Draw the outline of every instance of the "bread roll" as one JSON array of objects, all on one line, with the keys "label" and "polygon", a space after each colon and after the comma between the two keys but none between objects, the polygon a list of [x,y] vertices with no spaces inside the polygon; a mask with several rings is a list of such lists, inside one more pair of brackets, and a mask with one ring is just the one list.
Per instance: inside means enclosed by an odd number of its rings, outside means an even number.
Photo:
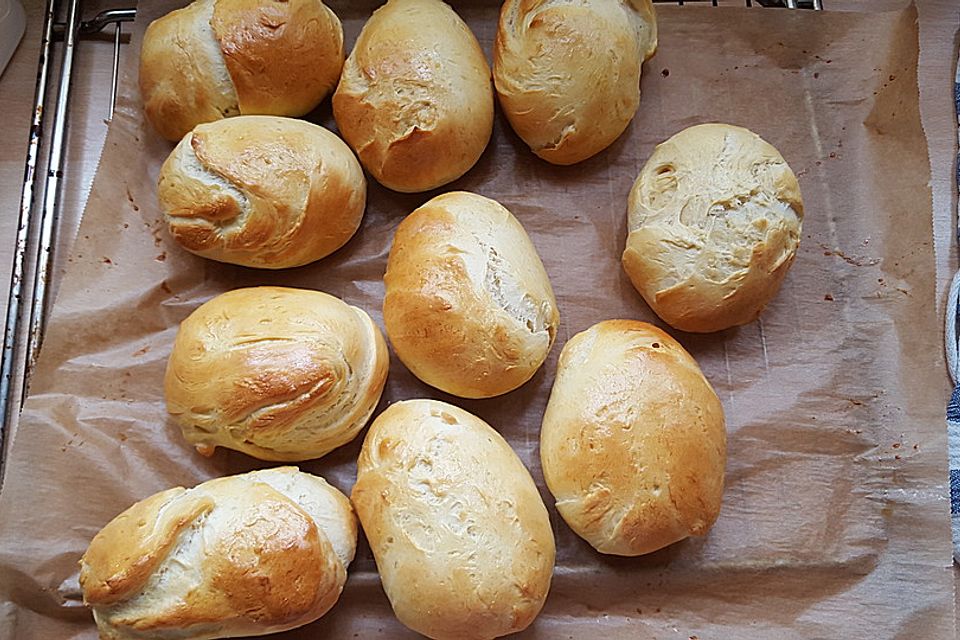
[{"label": "bread roll", "polygon": [[450,7],[439,0],[388,0],[366,23],[347,62],[333,99],[333,110],[340,133],[357,152],[365,168],[383,185],[399,192],[418,192],[433,189],[461,177],[477,162],[491,137],[493,120],[493,95],[488,64],[474,35]]},{"label": "bread roll", "polygon": [[140,89],[147,118],[160,134],[170,140],[177,141],[199,124],[241,114],[303,115],[311,111],[336,85],[344,59],[342,26],[336,15],[319,0],[198,0],[186,7],[172,12],[150,24],[144,34],[140,62]]},{"label": "bread roll", "polygon": [[516,218],[496,201],[471,193],[453,192],[433,198],[402,221],[396,232],[385,272],[384,319],[389,339],[401,360],[419,379],[448,393],[467,398],[491,397],[511,391],[529,380],[544,361],[554,341],[559,321],[556,302],[546,273],[532,243]]},{"label": "bread roll", "polygon": [[347,498],[321,478],[287,467],[210,480],[188,490],[177,486],[140,501],[116,517],[95,536],[81,560],[80,581],[85,603],[92,607],[102,640],[182,639],[195,640],[268,634],[295,628],[320,618],[337,602],[346,580],[346,569],[354,557],[357,535],[355,515]]},{"label": "bread roll", "polygon": [[433,640],[485,640],[517,632],[529,626],[543,606],[550,584],[555,558],[555,546],[548,514],[530,474],[504,439],[482,420],[456,407],[434,400],[411,400],[393,404],[374,421],[366,437],[358,460],[358,475],[351,497],[375,558],[385,591],[400,622]]},{"label": "bread roll", "polygon": [[263,460],[293,461],[317,458],[352,440],[366,423],[379,401],[388,372],[388,351],[379,329],[365,312],[322,292],[275,287],[258,287],[229,291],[203,304],[181,323],[167,366],[165,384],[167,409],[181,427],[185,438],[203,455],[212,455],[217,445],[237,450]]},{"label": "bread roll", "polygon": [[726,444],[724,417],[720,401],[692,357],[674,339],[652,325],[632,320],[612,320],[599,323],[573,337],[562,350],[556,377],[543,420],[540,445],[541,460],[546,484],[555,498],[557,510],[571,528],[601,553],[628,556],[650,553],[692,535],[705,535],[718,516],[723,491]]},{"label": "bread roll", "polygon": [[188,251],[207,258],[243,266],[276,269],[296,267],[321,259],[344,245],[358,229],[365,209],[366,183],[360,166],[350,149],[337,136],[322,127],[298,120],[265,116],[244,116],[198,126],[184,137],[161,167],[157,194],[172,236]]},{"label": "bread roll", "polygon": [[685,129],[657,147],[637,178],[629,197],[628,236],[622,264],[631,281],[654,311],[674,328],[691,332],[714,332],[753,321],[776,294],[795,257],[800,240],[803,206],[797,179],[778,151],[751,131],[724,124],[704,124]]},{"label": "bread roll", "polygon": [[657,24],[651,0],[506,0],[502,7],[494,52],[494,78],[500,103],[514,130],[538,156],[554,164],[569,165],[586,159],[606,148],[627,128],[639,105],[641,65],[657,48]]}]

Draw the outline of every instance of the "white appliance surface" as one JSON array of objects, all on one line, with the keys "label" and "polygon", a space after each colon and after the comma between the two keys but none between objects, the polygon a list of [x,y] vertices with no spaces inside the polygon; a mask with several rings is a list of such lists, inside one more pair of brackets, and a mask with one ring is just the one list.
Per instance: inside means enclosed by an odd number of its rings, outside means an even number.
[{"label": "white appliance surface", "polygon": [[26,24],[26,17],[23,7],[18,0],[0,0],[0,75],[2,73],[18,45],[24,33]]}]

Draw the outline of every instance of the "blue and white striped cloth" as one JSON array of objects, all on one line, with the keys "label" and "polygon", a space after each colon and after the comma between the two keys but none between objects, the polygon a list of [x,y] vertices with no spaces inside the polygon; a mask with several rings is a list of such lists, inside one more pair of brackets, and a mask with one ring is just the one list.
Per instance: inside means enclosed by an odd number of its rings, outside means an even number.
[{"label": "blue and white striped cloth", "polygon": [[[958,356],[957,326],[960,319],[957,313],[957,300],[960,295],[960,271],[953,280],[948,299],[946,337],[948,366],[955,385],[952,396],[947,408],[951,513],[954,561],[960,564],[960,362]],[[958,132],[960,132],[960,62],[958,65],[955,80],[955,101],[958,120]],[[960,155],[957,156],[956,177],[960,186]],[[958,239],[960,239],[960,229],[958,229]]]},{"label": "blue and white striped cloth", "polygon": [[947,408],[947,416],[949,451],[949,465],[951,512],[953,544],[953,553],[955,562],[960,563],[960,384],[954,388],[952,396]]}]

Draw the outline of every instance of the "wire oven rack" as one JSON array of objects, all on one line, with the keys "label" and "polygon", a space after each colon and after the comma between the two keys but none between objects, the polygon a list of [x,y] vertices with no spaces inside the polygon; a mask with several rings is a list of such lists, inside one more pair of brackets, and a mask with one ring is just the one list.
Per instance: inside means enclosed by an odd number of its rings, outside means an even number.
[{"label": "wire oven rack", "polygon": [[[110,91],[110,112],[111,118],[116,99],[120,55],[123,41],[122,24],[134,20],[137,8],[113,9],[99,13],[89,20],[81,20],[81,0],[46,0],[33,113],[21,195],[0,368],[0,483],[2,479],[8,438],[28,389],[30,376],[39,353],[51,298],[51,283],[54,252],[59,246],[61,180],[67,171],[65,147],[75,54],[79,41],[113,26],[113,63]],[[822,10],[822,0],[652,0],[659,4],[765,7]],[[62,44],[55,94],[51,94],[52,46],[55,41]],[[45,151],[46,159],[41,161],[41,151]]]}]

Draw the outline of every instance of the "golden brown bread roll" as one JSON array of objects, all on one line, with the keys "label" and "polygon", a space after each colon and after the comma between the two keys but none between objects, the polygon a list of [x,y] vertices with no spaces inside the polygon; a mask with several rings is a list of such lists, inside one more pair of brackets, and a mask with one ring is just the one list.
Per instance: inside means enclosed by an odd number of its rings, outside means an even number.
[{"label": "golden brown bread roll", "polygon": [[150,24],[145,32],[141,51],[139,80],[146,116],[159,133],[170,140],[177,141],[199,124],[241,114],[303,115],[311,111],[337,84],[344,58],[342,26],[336,15],[319,0],[198,0],[182,9],[174,11]]},{"label": "golden brown bread roll", "polygon": [[433,640],[484,640],[516,632],[528,627],[542,608],[549,589],[555,558],[555,545],[548,515],[530,474],[505,440],[482,420],[452,405],[432,400],[412,400],[395,403],[377,417],[366,436],[358,462],[358,475],[351,497],[376,560],[385,591],[400,622]]},{"label": "golden brown bread roll", "polygon": [[332,102],[339,131],[358,154],[363,165],[382,185],[400,192],[428,191],[459,178],[476,163],[491,137],[493,120],[493,97],[489,68],[475,36],[450,7],[439,0],[390,0],[376,11],[366,24],[344,66],[343,73]]},{"label": "golden brown bread roll", "polygon": [[85,603],[92,607],[102,640],[184,639],[195,640],[268,634],[298,627],[322,617],[339,599],[356,546],[357,528],[352,508],[345,496],[321,478],[287,467],[210,480],[188,490],[179,487],[160,492],[133,505],[110,522],[95,537],[81,560],[80,580]]},{"label": "golden brown bread roll", "polygon": [[627,128],[639,105],[641,65],[657,48],[657,24],[651,0],[506,0],[502,7],[494,52],[494,78],[500,103],[514,130],[540,158],[556,164],[567,165],[587,159],[609,146]]},{"label": "golden brown bread roll", "polygon": [[726,444],[724,417],[720,401],[692,357],[674,339],[652,325],[632,320],[611,320],[600,323],[573,337],[561,352],[557,375],[543,420],[540,448],[544,476],[561,516],[574,531],[602,553],[634,556],[652,552],[692,535],[705,535],[718,516],[723,491]]},{"label": "golden brown bread roll", "polygon": [[509,392],[529,380],[544,361],[554,341],[560,318],[550,283],[537,252],[517,219],[496,201],[472,193],[453,192],[433,198],[403,220],[396,231],[385,274],[384,319],[388,336],[401,361],[421,380],[448,393],[469,398],[489,397]]},{"label": "golden brown bread roll", "polygon": [[181,427],[185,437],[203,455],[212,455],[217,445],[237,450],[263,460],[293,461],[317,458],[352,440],[365,425],[380,399],[388,371],[388,353],[383,337],[371,318],[363,311],[323,292],[276,287],[258,287],[229,291],[203,304],[181,323],[169,360],[164,381],[167,409]]},{"label": "golden brown bread roll", "polygon": [[321,259],[344,245],[359,228],[366,202],[366,184],[361,167],[350,149],[332,132],[305,121],[267,116],[242,116],[199,126],[184,137],[161,167],[157,194],[172,236],[188,251],[213,260],[251,267],[278,269],[300,266]]},{"label": "golden brown bread roll", "polygon": [[803,205],[796,177],[777,150],[748,129],[722,124],[705,124],[687,128],[658,146],[640,173],[629,195],[628,236],[622,263],[634,286],[658,315],[676,329],[693,332],[713,332],[754,321],[777,292],[794,259],[800,240]]}]

